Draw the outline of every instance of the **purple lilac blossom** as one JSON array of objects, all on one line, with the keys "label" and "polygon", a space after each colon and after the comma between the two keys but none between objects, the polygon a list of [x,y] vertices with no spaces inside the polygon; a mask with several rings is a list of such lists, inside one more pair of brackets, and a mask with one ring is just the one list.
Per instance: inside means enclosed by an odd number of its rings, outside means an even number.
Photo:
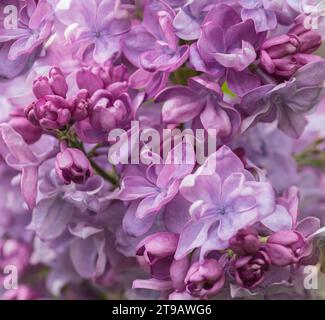
[{"label": "purple lilac blossom", "polygon": [[[0,75],[0,177],[0,299],[11,300],[53,299],[168,299],[172,300],[247,299],[319,299],[325,297],[322,284],[325,225],[325,200],[324,61],[321,56],[325,16],[321,0],[139,0],[22,0],[3,0],[0,7]],[[318,270],[319,289],[310,291],[305,289],[306,267]],[[8,265],[17,267],[19,288],[6,288],[6,270]]]}]

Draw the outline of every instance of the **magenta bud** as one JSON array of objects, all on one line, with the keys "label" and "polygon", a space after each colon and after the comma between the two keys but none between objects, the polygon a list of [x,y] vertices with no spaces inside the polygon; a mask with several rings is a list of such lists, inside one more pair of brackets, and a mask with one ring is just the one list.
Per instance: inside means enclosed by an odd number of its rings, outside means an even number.
[{"label": "magenta bud", "polygon": [[266,251],[271,258],[272,264],[279,266],[287,266],[294,263],[297,263],[299,259],[302,255],[307,245],[307,242],[301,234],[297,232],[290,230],[286,230],[284,231],[280,231],[273,234],[269,237],[265,246]]},{"label": "magenta bud", "polygon": [[76,75],[76,79],[78,87],[82,89],[83,88],[87,88],[89,92],[91,96],[96,90],[105,88],[104,87],[104,83],[102,79],[97,75],[90,71],[90,70],[83,68],[78,71]]},{"label": "magenta bud", "polygon": [[251,255],[256,253],[259,249],[261,245],[258,234],[255,229],[251,228],[247,228],[245,229],[241,229],[236,235],[231,238],[229,242],[230,248],[231,249],[236,253],[242,255]]},{"label": "magenta bud", "polygon": [[49,73],[49,83],[51,86],[52,90],[56,96],[57,95],[58,95],[64,98],[65,98],[68,90],[68,86],[65,78],[62,72],[59,68],[55,67],[52,67]]},{"label": "magenta bud", "polygon": [[81,150],[74,148],[67,148],[61,152],[57,154],[55,166],[58,176],[63,180],[65,184],[69,184],[73,182],[77,184],[83,184],[87,179],[93,175],[93,170],[89,161],[85,155]]},{"label": "magenta bud", "polygon": [[47,77],[41,76],[33,82],[33,86],[32,88],[33,92],[37,99],[43,98],[44,96],[49,95],[53,95],[54,93],[49,82],[49,80]]},{"label": "magenta bud", "polygon": [[72,103],[73,108],[72,115],[72,119],[76,121],[81,121],[87,118],[88,117],[89,109],[89,92],[85,89],[81,89],[72,100],[71,105]]},{"label": "magenta bud", "polygon": [[170,278],[170,274],[169,269],[174,257],[175,252],[177,248],[178,241],[178,237],[176,234],[169,232],[158,232],[147,237],[140,242],[137,247],[136,253],[136,257],[139,263],[146,271],[150,272],[153,277],[160,280],[165,280]]},{"label": "magenta bud", "polygon": [[225,283],[225,276],[223,268],[217,260],[213,259],[207,259],[202,263],[198,261],[193,263],[189,269],[185,278],[186,291],[193,297],[197,297],[202,299],[206,299],[215,296],[223,287]]},{"label": "magenta bud", "polygon": [[32,122],[38,121],[41,127],[46,130],[51,130],[60,129],[66,126],[70,122],[71,118],[71,111],[72,107],[68,104],[66,100],[60,96],[50,95],[51,96],[46,96],[40,99],[32,105],[27,107],[25,111],[27,116]]}]

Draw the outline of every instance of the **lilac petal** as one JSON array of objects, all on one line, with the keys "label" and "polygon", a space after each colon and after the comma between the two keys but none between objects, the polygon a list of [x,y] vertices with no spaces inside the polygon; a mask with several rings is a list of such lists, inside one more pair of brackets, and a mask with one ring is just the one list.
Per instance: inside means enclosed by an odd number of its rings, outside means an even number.
[{"label": "lilac petal", "polygon": [[[104,270],[103,269],[103,264],[105,264],[106,256],[103,250],[105,244],[104,240],[100,240],[93,236],[86,239],[76,239],[71,243],[70,248],[70,254],[71,260],[77,272],[84,278],[89,279],[102,274]],[[87,259],[84,258],[87,257]]]},{"label": "lilac petal", "polygon": [[279,118],[278,123],[278,128],[281,130],[290,137],[296,139],[300,137],[304,130],[304,129],[308,122],[302,114],[297,113],[292,110],[288,108],[282,108]]},{"label": "lilac petal", "polygon": [[147,289],[160,291],[164,291],[172,289],[172,285],[171,281],[159,280],[155,279],[139,280],[140,279],[133,281],[132,289]]},{"label": "lilac petal", "polygon": [[228,69],[227,76],[227,82],[230,89],[237,94],[242,97],[243,96],[248,92],[256,88],[260,87],[261,83],[259,77],[254,74],[253,74],[246,70],[241,72],[238,72],[234,70],[230,69]]},{"label": "lilac petal", "polygon": [[241,11],[241,15],[243,20],[247,20],[252,19],[254,22],[255,28],[257,32],[262,32],[272,30],[276,28],[277,24],[277,19],[276,15],[273,11],[267,10],[261,8],[257,8],[255,9],[244,9]]},{"label": "lilac petal", "polygon": [[15,60],[22,55],[27,54],[31,54],[43,41],[42,39],[38,40],[35,40],[33,36],[29,36],[31,37],[26,37],[17,39],[11,46],[8,54],[8,58],[11,60]]},{"label": "lilac petal", "polygon": [[284,207],[280,205],[276,205],[276,208],[274,212],[270,215],[262,220],[261,221],[265,226],[274,232],[276,232],[284,230],[291,230],[293,227],[293,223],[291,215],[288,212],[285,207]]},{"label": "lilac petal", "polygon": [[159,21],[159,17],[160,13],[166,14],[164,13],[167,13],[173,19],[175,14],[173,9],[165,2],[157,0],[152,0],[148,2],[147,2],[144,9],[143,19],[143,23],[144,25],[157,39],[161,40],[165,39],[164,38]]},{"label": "lilac petal", "polygon": [[320,221],[318,218],[314,217],[308,217],[298,222],[295,230],[305,237],[306,238],[315,233],[321,226]]},{"label": "lilac petal", "polygon": [[306,65],[300,68],[293,76],[295,79],[298,87],[315,87],[320,85],[325,79],[325,61],[323,60],[321,61],[313,62]]},{"label": "lilac petal", "polygon": [[136,176],[128,176],[123,179],[121,189],[119,194],[119,198],[122,200],[134,200],[140,198],[142,198],[146,196],[155,195],[157,194],[156,187],[146,179],[144,177]]},{"label": "lilac petal", "polygon": [[[232,125],[230,117],[224,109],[214,103],[209,99],[206,106],[200,115],[200,119],[204,128],[207,130],[210,129],[216,129],[216,135],[220,137],[230,135],[232,131]],[[234,110],[234,113],[237,113],[239,118],[240,116],[239,113]],[[239,119],[240,122],[240,117]]]},{"label": "lilac petal", "polygon": [[57,4],[55,10],[56,17],[64,24],[68,26],[72,23],[77,23],[81,26],[86,26],[90,25],[90,26],[96,15],[96,10],[97,6],[96,4],[96,0],[60,0]]},{"label": "lilac petal", "polygon": [[210,22],[220,26],[222,29],[224,31],[228,29],[233,25],[240,23],[241,21],[240,17],[236,11],[230,6],[224,4],[220,4],[218,5],[213,7],[209,12],[206,17],[204,21],[204,25],[205,24]]},{"label": "lilac petal", "polygon": [[191,173],[193,169],[196,162],[195,157],[194,149],[191,143],[181,143],[176,146],[169,152],[165,161],[165,164],[161,170],[158,176],[156,185],[161,188],[167,188],[171,181],[178,180]]},{"label": "lilac petal", "polygon": [[53,197],[55,198],[44,199],[39,202],[33,211],[32,220],[28,228],[35,231],[38,236],[43,240],[52,240],[60,236],[65,230],[73,214],[73,208],[72,204],[66,202],[61,199]]},{"label": "lilac petal", "polygon": [[91,95],[96,91],[104,88],[104,84],[101,78],[90,71],[86,69],[81,69],[77,72],[76,77],[77,84],[80,90],[81,89],[86,89],[88,90],[90,95]]},{"label": "lilac petal", "polygon": [[203,108],[205,103],[205,97],[197,96],[197,93],[187,87],[179,86],[174,86],[166,89],[159,93],[155,100],[158,102],[164,101],[162,113],[164,122],[176,124],[189,121],[199,114]]},{"label": "lilac petal", "polygon": [[198,21],[197,21],[192,17],[186,13],[186,11],[181,8],[180,8],[177,14],[174,19],[173,24],[174,27],[176,31],[177,36],[185,40],[195,40],[199,38],[200,32],[200,25]]},{"label": "lilac petal", "polygon": [[2,28],[1,30],[0,28],[0,43],[19,39],[20,38],[27,38],[31,35],[30,34],[26,29],[19,29],[21,28],[15,29],[6,29]]},{"label": "lilac petal", "polygon": [[219,53],[217,52],[214,54],[216,61],[222,65],[227,68],[232,68],[237,71],[242,71],[246,69],[249,65],[255,61],[256,57],[256,53],[254,48],[250,43],[243,40],[242,43],[242,48],[232,53]]},{"label": "lilac petal", "polygon": [[175,259],[178,260],[184,257],[188,254],[194,249],[202,246],[207,239],[209,230],[212,225],[215,221],[215,217],[211,218],[201,219],[198,221],[192,221],[188,222],[180,236],[179,242],[177,250],[175,254]]},{"label": "lilac petal", "polygon": [[186,176],[182,181],[180,188],[180,191],[184,198],[193,203],[200,199],[207,203],[215,204],[219,204],[221,202],[220,198],[221,192],[221,180],[218,174],[208,175],[202,175],[195,173],[196,174]]},{"label": "lilac petal", "polygon": [[35,59],[36,52],[31,55],[24,55],[20,56],[15,60],[13,61],[8,59],[8,54],[11,47],[11,42],[8,42],[0,45],[0,60],[6,62],[0,64],[0,76],[4,78],[10,79],[15,77],[21,73],[27,66],[30,60],[31,59]]},{"label": "lilac petal", "polygon": [[180,234],[186,223],[189,221],[190,217],[189,212],[189,208],[191,203],[178,193],[172,201],[167,204],[163,213],[163,218],[164,224],[167,230],[177,234]]},{"label": "lilac petal", "polygon": [[244,166],[241,160],[234,154],[230,148],[224,145],[216,152],[208,157],[204,164],[200,170],[200,175],[208,175],[206,176],[212,175],[215,171],[223,181],[229,176],[233,173],[238,172],[244,172]]},{"label": "lilac petal", "polygon": [[133,201],[130,205],[126,212],[122,222],[123,226],[123,228],[130,236],[137,237],[144,235],[152,226],[155,221],[156,214],[149,214],[142,218],[141,219],[136,216],[136,212],[139,202],[137,201]]},{"label": "lilac petal", "polygon": [[139,57],[142,53],[155,47],[156,40],[154,36],[146,30],[143,26],[139,25],[140,26],[134,26],[131,30],[126,36],[123,42],[123,52],[127,59],[134,65],[140,67]]},{"label": "lilac petal", "polygon": [[101,36],[101,37],[95,40],[95,46],[93,54],[93,57],[96,63],[102,64],[112,58],[115,54],[119,52],[120,48],[120,43],[121,39],[117,36],[113,36],[109,37]]},{"label": "lilac petal", "polygon": [[28,206],[29,209],[31,210],[35,207],[36,203],[37,190],[38,182],[38,167],[33,166],[29,167],[23,168],[22,172],[21,181],[21,191],[25,201]]},{"label": "lilac petal", "polygon": [[186,45],[181,47],[176,51],[172,52],[164,50],[151,50],[147,51],[140,55],[140,63],[141,67],[148,71],[157,71],[155,70],[172,72],[181,66],[187,59],[189,52],[189,46]]},{"label": "lilac petal", "polygon": [[215,62],[215,53],[224,53],[226,50],[225,45],[225,41],[222,30],[220,26],[212,23],[207,23],[202,26],[202,30],[201,35],[197,43],[197,49],[199,54],[203,59],[207,63],[211,62]]},{"label": "lilac petal", "polygon": [[317,86],[319,87],[314,87],[302,88],[296,91],[294,96],[287,100],[285,100],[285,104],[289,107],[294,111],[298,113],[303,112],[301,113],[305,113],[309,111],[319,104],[323,98],[325,94],[325,87],[321,87]]}]

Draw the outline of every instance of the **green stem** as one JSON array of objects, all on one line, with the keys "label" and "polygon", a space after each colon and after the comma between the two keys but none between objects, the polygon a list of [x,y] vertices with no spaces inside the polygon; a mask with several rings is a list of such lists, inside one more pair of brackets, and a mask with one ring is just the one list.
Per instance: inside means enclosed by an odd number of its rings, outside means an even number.
[{"label": "green stem", "polygon": [[106,171],[99,166],[93,159],[89,158],[88,158],[90,163],[97,174],[101,176],[106,180],[110,182],[114,187],[117,187],[119,185],[119,181],[118,178],[115,173],[115,169],[113,173],[109,172]]}]

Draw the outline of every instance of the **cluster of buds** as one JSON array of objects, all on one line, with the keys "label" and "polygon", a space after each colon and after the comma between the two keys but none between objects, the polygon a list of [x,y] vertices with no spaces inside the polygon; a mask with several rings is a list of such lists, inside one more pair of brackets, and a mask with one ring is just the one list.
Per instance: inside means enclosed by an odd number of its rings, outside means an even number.
[{"label": "cluster of buds", "polygon": [[321,36],[318,32],[305,28],[302,22],[297,22],[293,28],[286,34],[270,38],[263,43],[260,54],[260,65],[270,74],[287,78],[290,78],[298,69],[307,64],[321,59],[321,57],[311,54],[319,48],[322,42]]}]

